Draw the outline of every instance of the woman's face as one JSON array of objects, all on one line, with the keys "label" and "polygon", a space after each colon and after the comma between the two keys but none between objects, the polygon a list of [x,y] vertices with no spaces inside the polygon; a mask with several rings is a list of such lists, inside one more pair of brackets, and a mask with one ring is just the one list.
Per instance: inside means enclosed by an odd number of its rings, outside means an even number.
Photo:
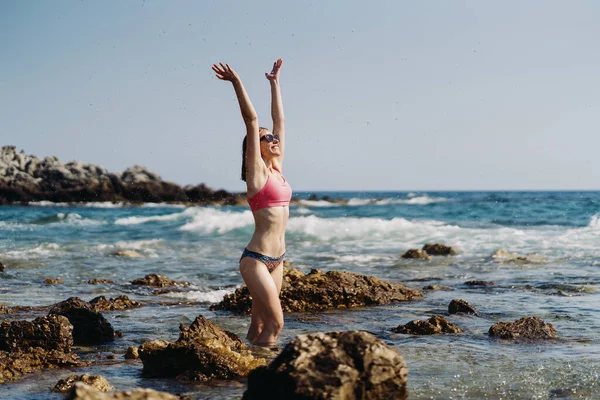
[{"label": "woman's face", "polygon": [[[267,130],[260,131],[260,136],[261,156],[264,158],[270,158],[281,155],[281,150],[280,150],[278,137],[274,137],[274,136],[271,132]],[[272,141],[267,140],[272,138]]]}]

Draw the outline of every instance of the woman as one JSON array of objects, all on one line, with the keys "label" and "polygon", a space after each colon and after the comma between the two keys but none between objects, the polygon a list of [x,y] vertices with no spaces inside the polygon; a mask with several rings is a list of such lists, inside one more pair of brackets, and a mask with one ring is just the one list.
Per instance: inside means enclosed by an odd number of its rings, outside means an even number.
[{"label": "woman", "polygon": [[285,133],[283,109],[280,91],[279,78],[282,60],[278,59],[274,64],[271,72],[265,74],[271,86],[271,111],[273,123],[272,133],[266,128],[259,127],[255,110],[236,72],[227,64],[212,65],[218,79],[231,82],[235,91],[246,128],[246,136],[243,143],[242,178],[246,183],[248,201],[255,220],[255,230],[251,240],[243,252],[240,261],[240,272],[252,296],[252,307],[251,322],[247,337],[250,342],[257,345],[268,346],[275,344],[284,324],[283,314],[279,296],[282,284],[283,268],[283,258],[286,250],[285,243],[285,232],[289,214],[289,202],[292,195],[291,188],[281,173],[284,154],[284,137]]}]

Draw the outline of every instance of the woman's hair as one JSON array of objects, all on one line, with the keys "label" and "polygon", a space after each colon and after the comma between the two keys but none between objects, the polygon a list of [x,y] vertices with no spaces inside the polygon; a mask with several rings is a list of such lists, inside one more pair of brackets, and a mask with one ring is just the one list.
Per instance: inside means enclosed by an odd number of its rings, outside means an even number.
[{"label": "woman's hair", "polygon": [[[242,160],[241,175],[241,179],[246,182],[246,164],[247,166],[246,159],[247,140],[247,136],[245,136],[243,140],[242,153]],[[268,128],[263,127],[259,127],[259,135],[264,131],[269,131]]]}]

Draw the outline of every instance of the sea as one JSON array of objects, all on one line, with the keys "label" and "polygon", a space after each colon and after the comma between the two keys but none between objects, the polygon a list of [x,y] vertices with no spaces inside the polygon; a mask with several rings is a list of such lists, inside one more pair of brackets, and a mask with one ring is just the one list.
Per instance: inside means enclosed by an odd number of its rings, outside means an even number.
[{"label": "sea", "polygon": [[[409,399],[600,399],[600,191],[486,192],[296,192],[300,200],[290,206],[286,259],[295,267],[307,273],[312,269],[349,271],[404,283],[415,290],[437,283],[447,290],[425,291],[423,300],[348,310],[340,309],[315,314],[287,313],[279,344],[281,348],[298,334],[344,330],[367,330],[398,351],[407,363]],[[192,206],[161,204],[128,205],[108,203],[66,204],[42,202],[19,206],[0,207],[0,260],[7,268],[0,276],[0,305],[44,307],[74,296],[88,301],[97,296],[115,297],[123,294],[144,304],[142,308],[102,313],[123,336],[105,345],[73,349],[92,365],[71,370],[44,370],[0,386],[1,399],[60,399],[64,396],[49,392],[59,379],[75,374],[102,375],[118,390],[146,387],[201,399],[241,399],[246,385],[245,378],[199,384],[144,377],[140,360],[124,360],[125,349],[154,339],[177,340],[180,324],[189,325],[199,314],[244,338],[250,317],[210,311],[210,306],[244,284],[237,268],[240,254],[254,232],[251,210],[242,206]],[[539,317],[556,328],[556,340],[516,341],[491,338],[487,332],[495,322],[513,322],[524,316]],[[426,319],[439,314],[465,331],[460,334],[417,336],[393,333],[390,329],[417,319]],[[132,280],[155,272],[193,285],[159,295],[149,288],[131,285]],[[400,256],[408,249],[420,249],[425,243],[442,243],[456,248],[460,254],[428,260],[405,259]],[[481,311],[479,315],[448,315],[448,306],[452,299],[464,299]],[[35,308],[15,315],[0,315],[0,319],[32,319],[45,313]],[[513,259],[492,256],[500,248],[521,258]],[[138,258],[116,256],[115,252],[128,250],[140,253]],[[468,286],[470,279],[494,282],[493,286]],[[94,278],[111,279],[114,283],[92,285],[86,282]],[[61,278],[63,284],[44,284],[46,278]],[[341,202],[321,200],[326,196]]]}]

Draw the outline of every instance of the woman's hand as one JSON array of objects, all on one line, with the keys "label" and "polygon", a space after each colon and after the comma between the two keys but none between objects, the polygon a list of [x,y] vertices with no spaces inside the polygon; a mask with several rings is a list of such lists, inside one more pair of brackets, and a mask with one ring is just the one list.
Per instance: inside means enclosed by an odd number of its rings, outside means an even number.
[{"label": "woman's hand", "polygon": [[219,63],[219,65],[213,63],[212,70],[216,73],[216,77],[221,80],[229,81],[233,83],[239,81],[239,77],[235,71],[227,64]]},{"label": "woman's hand", "polygon": [[274,62],[272,71],[269,73],[265,73],[266,78],[270,81],[273,82],[273,81],[277,82],[279,81],[279,77],[280,71],[282,64],[282,59],[280,58],[275,62]]}]

